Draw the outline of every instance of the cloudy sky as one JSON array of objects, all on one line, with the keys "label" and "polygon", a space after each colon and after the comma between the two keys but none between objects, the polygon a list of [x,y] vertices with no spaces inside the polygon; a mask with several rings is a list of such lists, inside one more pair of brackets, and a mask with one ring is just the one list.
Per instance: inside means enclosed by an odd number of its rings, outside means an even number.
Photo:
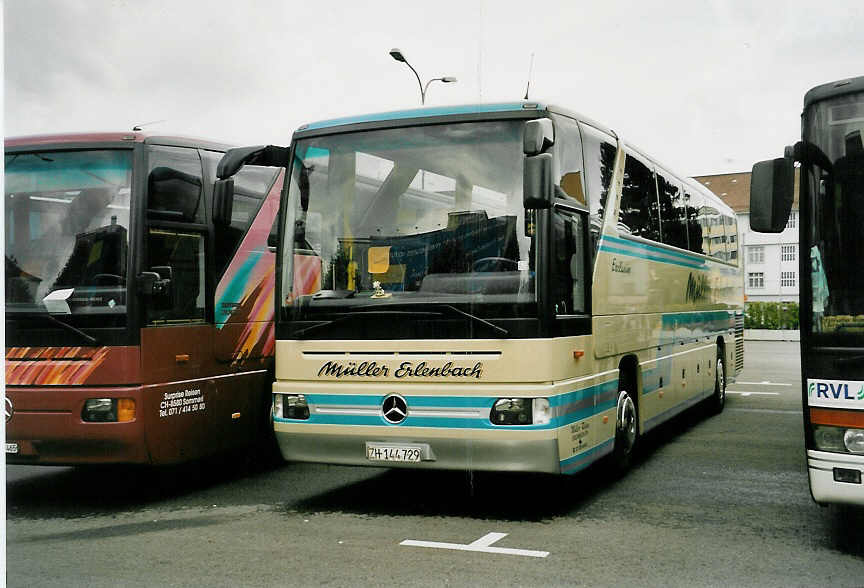
[{"label": "cloudy sky", "polygon": [[164,120],[147,127],[152,132],[189,134],[240,144],[287,143],[297,125],[324,118],[418,106],[420,92],[412,72],[387,54],[398,46],[424,79],[447,75],[459,78],[457,84],[431,84],[426,105],[519,100],[524,95],[532,53],[534,61],[530,98],[557,103],[602,122],[681,174],[694,175],[748,170],[754,161],[776,156],[797,137],[803,93],[815,84],[864,74],[864,1],[801,2],[710,0],[621,2],[465,0],[405,1],[319,1],[7,0],[4,4],[4,129],[6,136],[50,132],[130,129],[133,124]]}]

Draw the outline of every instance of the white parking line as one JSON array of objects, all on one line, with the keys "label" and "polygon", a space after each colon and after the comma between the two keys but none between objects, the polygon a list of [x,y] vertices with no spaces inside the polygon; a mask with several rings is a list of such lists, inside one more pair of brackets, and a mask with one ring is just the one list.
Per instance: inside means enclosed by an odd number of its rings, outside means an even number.
[{"label": "white parking line", "polygon": [[758,413],[780,414],[793,415],[800,417],[802,414],[802,410],[791,410],[769,409],[745,408],[727,408],[726,410],[735,412]]},{"label": "white parking line", "polygon": [[780,395],[776,392],[767,392],[745,391],[737,391],[727,390],[727,394],[738,394],[744,397],[755,395]]},{"label": "white parking line", "polygon": [[735,383],[746,385],[756,385],[779,386],[791,386],[794,384],[784,383],[776,383],[768,381],[754,382],[750,382],[738,381]]},{"label": "white parking line", "polygon": [[469,544],[460,544],[440,542],[409,540],[402,541],[400,545],[406,546],[423,547],[469,551],[523,556],[544,558],[548,556],[550,552],[519,549],[492,547],[492,544],[507,536],[507,533],[501,533],[491,532]]}]

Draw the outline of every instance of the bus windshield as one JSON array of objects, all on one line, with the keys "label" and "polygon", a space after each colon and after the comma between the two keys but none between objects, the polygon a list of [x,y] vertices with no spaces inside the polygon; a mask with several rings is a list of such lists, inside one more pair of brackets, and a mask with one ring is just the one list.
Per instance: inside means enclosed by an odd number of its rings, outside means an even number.
[{"label": "bus windshield", "polygon": [[814,220],[810,237],[811,277],[813,304],[813,331],[835,343],[842,341],[864,343],[864,272],[861,265],[864,254],[864,152],[864,94],[857,93],[822,101],[813,106],[805,122],[805,139],[826,156],[810,163],[808,171],[809,191],[812,196],[812,212]]},{"label": "bus windshield", "polygon": [[125,325],[126,287],[132,156],[132,150],[83,150],[75,151],[14,153],[5,155],[5,289],[7,319],[50,314],[78,327]]},{"label": "bus windshield", "polygon": [[[294,236],[283,239],[282,305],[285,317],[295,320],[343,320],[348,314],[400,307],[404,317],[436,305],[448,307],[447,319],[457,314],[486,319],[522,317],[536,312],[532,304],[535,300],[533,224],[526,221],[522,201],[522,122],[510,120],[406,127],[330,135],[301,139],[296,143],[284,234]],[[438,313],[426,312],[426,320],[434,320]],[[315,335],[327,337],[326,325]]]}]

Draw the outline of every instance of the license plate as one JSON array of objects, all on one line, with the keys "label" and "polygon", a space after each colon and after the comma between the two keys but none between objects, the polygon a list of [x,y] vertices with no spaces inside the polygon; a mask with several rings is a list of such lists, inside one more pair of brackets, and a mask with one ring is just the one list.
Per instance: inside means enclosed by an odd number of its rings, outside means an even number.
[{"label": "license plate", "polygon": [[421,448],[416,446],[390,445],[367,445],[366,448],[367,459],[371,461],[388,462],[400,462],[419,463],[421,460]]},{"label": "license plate", "polygon": [[19,450],[19,447],[17,443],[6,443],[5,446],[5,453],[17,454]]}]

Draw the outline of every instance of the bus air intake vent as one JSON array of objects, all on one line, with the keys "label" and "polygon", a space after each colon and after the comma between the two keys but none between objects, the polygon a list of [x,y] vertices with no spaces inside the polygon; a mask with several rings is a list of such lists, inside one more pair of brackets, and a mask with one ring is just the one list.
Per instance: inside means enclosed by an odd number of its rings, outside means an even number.
[{"label": "bus air intake vent", "polygon": [[744,314],[735,314],[735,372],[738,373],[743,369],[744,365]]}]

